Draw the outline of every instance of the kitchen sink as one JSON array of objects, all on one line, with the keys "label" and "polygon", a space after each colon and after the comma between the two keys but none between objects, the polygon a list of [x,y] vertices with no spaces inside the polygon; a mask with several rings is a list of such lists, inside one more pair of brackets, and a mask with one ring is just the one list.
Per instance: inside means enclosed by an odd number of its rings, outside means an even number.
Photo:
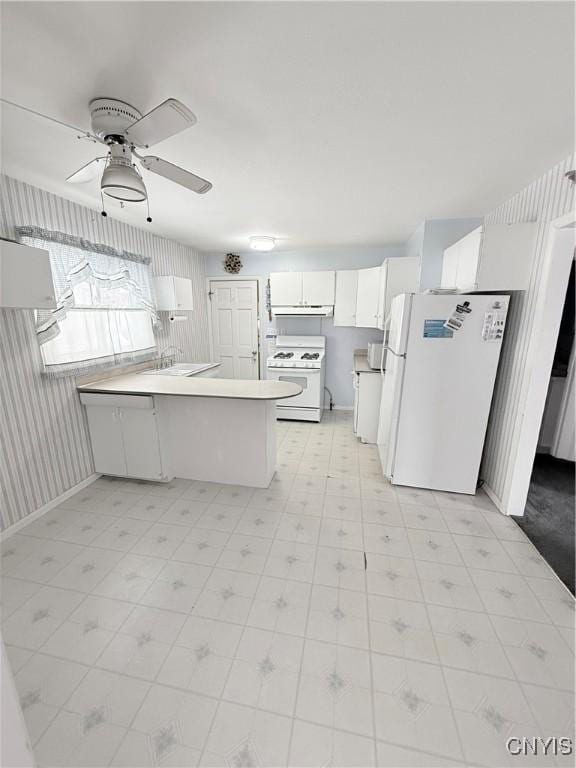
[{"label": "kitchen sink", "polygon": [[141,371],[140,374],[151,375],[182,376],[193,376],[216,366],[212,363],[208,364],[195,364],[191,363],[187,364],[183,363],[184,364],[177,364],[164,368]]}]

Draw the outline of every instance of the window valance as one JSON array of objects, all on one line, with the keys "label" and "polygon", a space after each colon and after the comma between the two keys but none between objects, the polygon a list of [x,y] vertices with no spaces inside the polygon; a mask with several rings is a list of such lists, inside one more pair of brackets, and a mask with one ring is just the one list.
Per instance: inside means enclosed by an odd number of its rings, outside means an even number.
[{"label": "window valance", "polygon": [[41,348],[45,371],[52,374],[83,373],[92,368],[126,361],[145,359],[153,355],[155,344],[152,326],[156,321],[150,278],[150,258],[64,233],[31,226],[21,226],[16,229],[19,240],[29,245],[48,250],[57,302],[56,310],[44,310],[36,312],[36,333]]}]

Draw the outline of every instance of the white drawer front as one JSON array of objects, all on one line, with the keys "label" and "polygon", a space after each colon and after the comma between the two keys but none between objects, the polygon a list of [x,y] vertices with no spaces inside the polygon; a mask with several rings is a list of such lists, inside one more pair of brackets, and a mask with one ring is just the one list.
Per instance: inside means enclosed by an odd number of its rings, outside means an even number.
[{"label": "white drawer front", "polygon": [[152,396],[128,395],[82,392],[80,394],[80,400],[83,405],[94,407],[107,407],[130,408],[143,409],[150,410],[154,408],[154,400]]}]

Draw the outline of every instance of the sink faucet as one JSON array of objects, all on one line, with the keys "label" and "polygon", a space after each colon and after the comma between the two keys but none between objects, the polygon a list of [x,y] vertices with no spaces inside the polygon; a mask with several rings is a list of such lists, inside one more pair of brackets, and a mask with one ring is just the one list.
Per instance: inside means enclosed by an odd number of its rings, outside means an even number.
[{"label": "sink faucet", "polygon": [[[183,351],[178,347],[171,345],[166,347],[161,351],[160,360],[160,369],[167,367],[170,360],[175,360],[177,354],[183,354]],[[175,352],[169,356],[168,353],[171,351]]]}]

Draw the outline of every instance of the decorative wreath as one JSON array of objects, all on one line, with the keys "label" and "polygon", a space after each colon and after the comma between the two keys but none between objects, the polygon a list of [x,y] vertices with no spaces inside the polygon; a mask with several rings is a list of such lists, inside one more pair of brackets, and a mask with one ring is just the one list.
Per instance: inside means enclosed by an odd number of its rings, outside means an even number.
[{"label": "decorative wreath", "polygon": [[242,267],[241,257],[235,254],[229,253],[225,256],[224,264],[224,268],[226,272],[233,274],[239,273]]}]

